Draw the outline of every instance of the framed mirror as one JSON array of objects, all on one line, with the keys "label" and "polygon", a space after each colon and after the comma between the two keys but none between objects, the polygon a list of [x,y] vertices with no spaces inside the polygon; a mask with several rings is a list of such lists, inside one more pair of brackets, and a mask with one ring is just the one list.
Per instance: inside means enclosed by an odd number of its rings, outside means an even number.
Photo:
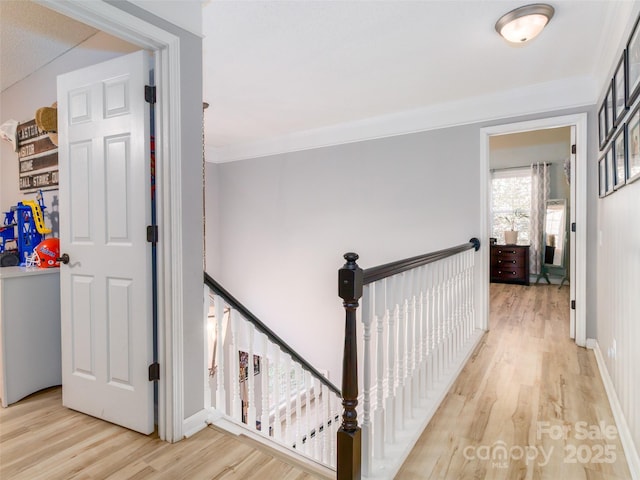
[{"label": "framed mirror", "polygon": [[544,225],[544,237],[545,247],[543,257],[543,263],[550,266],[565,267],[566,220],[566,199],[553,199],[547,201]]},{"label": "framed mirror", "polygon": [[562,277],[560,284],[560,288],[568,279],[566,261],[567,256],[566,201],[565,199],[553,199],[547,201],[544,220],[544,230],[543,235],[544,247],[541,253],[542,257],[542,263],[540,271],[536,280],[536,285],[542,277],[550,284],[549,274],[556,274]]}]

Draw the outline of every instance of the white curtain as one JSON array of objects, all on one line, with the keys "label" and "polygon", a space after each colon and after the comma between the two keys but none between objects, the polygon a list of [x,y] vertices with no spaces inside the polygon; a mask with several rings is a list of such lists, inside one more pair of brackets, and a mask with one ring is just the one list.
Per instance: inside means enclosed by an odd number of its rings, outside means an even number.
[{"label": "white curtain", "polygon": [[543,245],[544,222],[546,206],[547,201],[549,197],[550,188],[549,165],[545,163],[536,163],[531,165],[531,207],[530,230],[530,273],[535,274],[540,273],[542,257]]}]

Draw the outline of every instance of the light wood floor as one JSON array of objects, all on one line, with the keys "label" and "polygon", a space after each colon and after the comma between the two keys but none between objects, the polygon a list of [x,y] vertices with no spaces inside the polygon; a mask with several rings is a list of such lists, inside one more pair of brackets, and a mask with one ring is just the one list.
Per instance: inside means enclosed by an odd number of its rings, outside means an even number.
[{"label": "light wood floor", "polygon": [[210,427],[185,440],[175,444],[164,443],[152,435],[145,436],[67,409],[61,406],[61,389],[57,387],[35,394],[5,409],[0,408],[0,480],[49,480],[146,479],[163,480],[232,479],[289,480],[314,478],[311,474],[292,466],[265,452],[257,449],[237,438]]},{"label": "light wood floor", "polygon": [[[529,287],[503,284],[491,284],[491,329],[484,337],[398,474],[396,479],[471,479],[628,480],[630,475],[618,436],[612,429],[615,425],[593,352],[576,346],[569,338],[569,288],[543,285]],[[610,431],[600,432],[601,425],[607,426]],[[502,458],[497,454],[506,451]]]},{"label": "light wood floor", "polygon": [[[519,286],[491,284],[491,330],[485,336],[399,473],[397,479],[485,479],[614,480],[631,478],[616,434],[610,439],[579,439],[578,421],[590,428],[602,422],[611,428],[614,422],[592,352],[575,346],[568,338],[568,287],[546,286]],[[210,427],[177,444],[169,444],[61,407],[61,389],[55,388],[35,394],[5,409],[0,408],[0,480],[185,479],[250,479],[268,480],[308,479],[314,476],[238,439]],[[496,454],[500,445],[508,451],[505,459],[483,460]]]}]

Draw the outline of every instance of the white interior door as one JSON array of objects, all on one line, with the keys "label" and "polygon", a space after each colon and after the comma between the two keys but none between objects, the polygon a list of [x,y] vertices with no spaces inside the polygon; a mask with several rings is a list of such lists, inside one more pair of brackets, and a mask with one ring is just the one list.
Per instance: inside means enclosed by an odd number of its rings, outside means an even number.
[{"label": "white interior door", "polygon": [[58,77],[60,205],[60,251],[69,255],[70,262],[60,268],[63,405],[146,434],[154,431],[153,384],[148,379],[148,367],[152,362],[152,294],[150,246],[146,238],[146,227],[150,222],[149,106],[144,99],[144,85],[148,82],[150,61],[146,52],[140,51]]}]

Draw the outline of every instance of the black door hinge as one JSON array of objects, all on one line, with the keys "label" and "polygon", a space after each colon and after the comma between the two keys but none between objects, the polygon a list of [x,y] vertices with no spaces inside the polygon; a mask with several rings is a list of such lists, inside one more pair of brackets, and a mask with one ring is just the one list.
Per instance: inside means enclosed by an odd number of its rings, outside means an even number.
[{"label": "black door hinge", "polygon": [[160,368],[159,363],[156,362],[149,365],[149,381],[158,381],[160,378]]},{"label": "black door hinge", "polygon": [[576,302],[575,300],[571,300],[571,309],[574,310],[576,309]]},{"label": "black door hinge", "polygon": [[146,85],[145,88],[145,101],[151,104],[155,104],[156,102],[156,87],[154,86],[150,86]]},{"label": "black door hinge", "polygon": [[576,232],[576,223],[574,222],[572,222],[571,226],[571,230],[572,232]]},{"label": "black door hinge", "polygon": [[571,152],[572,154],[576,154],[577,153],[577,149],[575,144],[573,144],[571,148]]},{"label": "black door hinge", "polygon": [[156,225],[150,225],[148,226],[147,227],[147,242],[154,244],[158,243],[158,226]]}]

